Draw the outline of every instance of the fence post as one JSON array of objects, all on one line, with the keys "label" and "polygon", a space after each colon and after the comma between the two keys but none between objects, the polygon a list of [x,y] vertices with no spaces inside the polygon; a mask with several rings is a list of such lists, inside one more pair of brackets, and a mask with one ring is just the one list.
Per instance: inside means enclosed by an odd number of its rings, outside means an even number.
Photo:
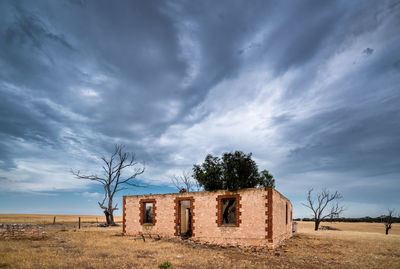
[{"label": "fence post", "polygon": [[80,230],[81,227],[81,217],[79,217],[79,218],[78,224],[79,222],[78,226]]},{"label": "fence post", "polygon": [[54,216],[53,221],[53,226],[55,224],[56,220],[56,216]]}]

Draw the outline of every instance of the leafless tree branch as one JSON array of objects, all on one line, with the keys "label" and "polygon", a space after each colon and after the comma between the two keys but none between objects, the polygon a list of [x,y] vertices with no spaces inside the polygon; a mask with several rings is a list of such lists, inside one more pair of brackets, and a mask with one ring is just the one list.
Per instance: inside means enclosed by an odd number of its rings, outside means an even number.
[{"label": "leafless tree branch", "polygon": [[108,159],[104,155],[100,158],[103,162],[102,169],[105,177],[100,177],[96,175],[82,175],[79,170],[75,172],[72,169],[71,172],[76,178],[94,181],[101,183],[104,188],[104,198],[102,202],[98,202],[99,206],[103,209],[106,216],[108,226],[109,225],[115,225],[113,216],[113,212],[118,209],[117,205],[113,206],[113,200],[115,193],[126,189],[130,186],[137,187],[143,187],[143,186],[135,182],[136,177],[144,173],[145,169],[144,164],[141,168],[135,167],[139,164],[135,160],[135,154],[128,152],[124,152],[124,145],[115,145],[114,151]]},{"label": "leafless tree branch", "polygon": [[388,209],[388,211],[387,215],[382,218],[382,222],[384,223],[385,227],[385,234],[388,235],[389,231],[391,228],[393,221],[393,217],[395,214],[395,210],[393,209]]},{"label": "leafless tree branch", "polygon": [[197,181],[193,178],[189,172],[184,171],[183,170],[182,175],[173,175],[170,179],[172,183],[179,191],[183,190],[183,189],[187,191],[187,192],[198,191],[200,190],[200,186]]},{"label": "leafless tree branch", "polygon": [[[309,189],[307,196],[307,203],[301,203],[305,206],[313,211],[315,224],[315,230],[318,230],[320,222],[324,219],[333,216],[337,216],[345,210],[344,206],[340,206],[339,202],[342,198],[342,195],[337,191],[331,193],[324,189],[321,193],[317,194],[316,202],[312,197],[312,193],[313,189]],[[328,205],[331,205],[330,212],[324,215],[324,212]]]}]

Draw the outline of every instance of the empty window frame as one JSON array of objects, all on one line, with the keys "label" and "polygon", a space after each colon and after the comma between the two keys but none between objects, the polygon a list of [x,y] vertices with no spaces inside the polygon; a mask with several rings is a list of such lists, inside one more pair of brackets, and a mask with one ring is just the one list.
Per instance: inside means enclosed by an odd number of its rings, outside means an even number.
[{"label": "empty window frame", "polygon": [[286,202],[286,226],[288,223],[288,205]]},{"label": "empty window frame", "polygon": [[217,208],[217,222],[218,226],[239,226],[240,222],[240,214],[239,210],[240,206],[240,196],[238,195],[220,195],[222,196],[218,196],[217,201],[218,201]]},{"label": "empty window frame", "polygon": [[236,198],[226,198],[221,200],[222,204],[222,225],[233,224],[237,225],[236,224]]},{"label": "empty window frame", "polygon": [[145,224],[150,224],[154,225],[156,222],[155,204],[155,200],[153,199],[143,199],[141,200],[140,201],[140,222],[142,225]]},{"label": "empty window frame", "polygon": [[151,202],[145,202],[143,205],[144,210],[143,215],[143,223],[153,223],[153,203]]}]

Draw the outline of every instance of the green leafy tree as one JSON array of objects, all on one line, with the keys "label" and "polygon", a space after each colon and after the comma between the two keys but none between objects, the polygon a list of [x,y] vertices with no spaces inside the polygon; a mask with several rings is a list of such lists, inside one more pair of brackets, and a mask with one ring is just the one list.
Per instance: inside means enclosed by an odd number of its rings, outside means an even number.
[{"label": "green leafy tree", "polygon": [[240,151],[236,151],[232,153],[224,153],[221,158],[215,157],[209,154],[201,165],[194,165],[193,170],[193,176],[205,190],[209,191],[220,190],[222,189],[234,191],[239,189],[256,187],[265,185],[259,174],[257,165],[253,159],[251,153],[247,155]]},{"label": "green leafy tree", "polygon": [[260,185],[260,179],[258,173],[258,168],[256,162],[251,158],[252,154],[247,154],[247,155],[240,151],[236,151],[233,153],[224,153],[222,157],[222,163],[224,175],[223,185],[224,189],[231,190],[235,190],[245,188],[250,188],[255,187]]},{"label": "green leafy tree", "polygon": [[275,180],[272,174],[270,174],[268,170],[262,170],[260,173],[261,186],[262,185],[266,187],[270,187],[275,188]]},{"label": "green leafy tree", "polygon": [[223,189],[223,167],[220,159],[210,154],[206,156],[204,163],[200,165],[194,165],[193,172],[194,177],[205,190],[214,190]]}]

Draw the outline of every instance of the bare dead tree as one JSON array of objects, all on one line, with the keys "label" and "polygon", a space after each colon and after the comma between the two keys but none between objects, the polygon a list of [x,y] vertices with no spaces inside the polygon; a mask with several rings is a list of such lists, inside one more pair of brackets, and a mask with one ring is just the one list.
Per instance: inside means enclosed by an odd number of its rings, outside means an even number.
[{"label": "bare dead tree", "polygon": [[391,228],[391,226],[393,222],[393,215],[395,214],[395,210],[393,209],[388,209],[388,214],[382,218],[382,222],[384,223],[385,227],[385,234],[388,235],[389,231]]},{"label": "bare dead tree", "polygon": [[79,170],[77,171],[71,170],[71,172],[76,178],[94,181],[102,184],[104,189],[104,199],[100,202],[98,202],[99,206],[103,209],[106,217],[107,225],[115,225],[113,214],[119,204],[113,205],[113,199],[115,194],[120,191],[127,189],[128,186],[139,187],[144,187],[134,182],[135,178],[146,170],[145,169],[144,165],[141,167],[137,167],[138,163],[136,162],[134,153],[124,152],[124,145],[115,145],[114,153],[108,158],[102,156],[101,159],[103,163],[102,167],[103,171],[103,176],[99,176],[95,174],[89,175],[82,175]]},{"label": "bare dead tree", "polygon": [[[344,207],[339,205],[339,202],[342,198],[341,194],[336,190],[332,195],[328,190],[324,190],[317,195],[317,200],[315,201],[312,197],[312,193],[313,189],[309,189],[307,197],[307,204],[301,203],[305,206],[311,209],[314,213],[315,231],[319,230],[319,225],[322,220],[331,216],[337,216],[345,210]],[[331,204],[330,212],[325,214],[323,213],[329,204]]]},{"label": "bare dead tree", "polygon": [[174,186],[180,191],[184,188],[187,192],[198,191],[200,190],[200,186],[197,181],[193,178],[189,172],[184,171],[183,170],[182,175],[174,175],[171,177],[171,181]]}]

